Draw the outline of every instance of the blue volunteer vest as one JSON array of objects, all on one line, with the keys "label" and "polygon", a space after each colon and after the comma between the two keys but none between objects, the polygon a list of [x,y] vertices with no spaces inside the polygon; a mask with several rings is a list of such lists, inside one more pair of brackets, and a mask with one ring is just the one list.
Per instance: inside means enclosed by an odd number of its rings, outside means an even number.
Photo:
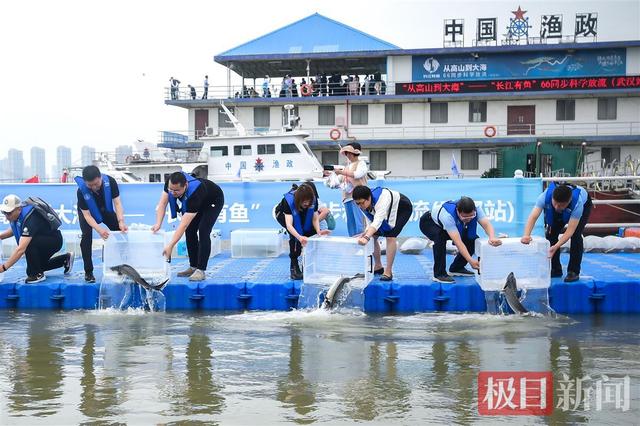
[{"label": "blue volunteer vest", "polygon": [[20,214],[17,220],[13,222],[10,222],[10,226],[12,230],[17,243],[18,245],[20,240],[21,232],[24,221],[34,207],[30,205],[25,205],[27,206],[23,206]]},{"label": "blue volunteer vest", "polygon": [[304,220],[304,225],[302,222],[302,218],[300,212],[295,208],[294,195],[295,190],[292,190],[285,194],[284,193],[284,197],[291,210],[293,218],[293,225],[296,230],[300,235],[304,235],[304,233],[313,229],[313,217],[315,206],[315,199],[314,202],[307,210]]},{"label": "blue volunteer vest", "polygon": [[[86,202],[91,215],[97,223],[102,223],[103,219],[102,215],[95,199],[93,191],[90,190],[82,177],[76,176],[74,179],[78,186],[84,199]],[[101,174],[104,190],[104,198],[106,211],[114,213],[114,209],[112,197],[112,193],[110,183],[110,177],[105,174]]]},{"label": "blue volunteer vest", "polygon": [[[188,199],[197,189],[200,186],[201,182],[200,180],[184,172],[181,172],[185,177],[187,181],[187,189],[184,195],[180,198],[181,204],[180,213],[185,214],[187,209],[187,205]],[[168,194],[171,217],[175,219],[178,211],[177,200],[169,190]]]},{"label": "blue volunteer vest", "polygon": [[[478,222],[477,215],[466,225],[461,221],[457,213],[456,204],[457,206],[457,201],[448,201],[443,204],[438,213],[438,216],[443,207],[454,219],[458,231],[461,236],[464,234],[466,227],[466,232],[467,238],[472,239],[477,238],[477,226]],[[442,223],[439,224],[442,226]]]},{"label": "blue volunteer vest", "polygon": [[[548,187],[546,192],[544,209],[545,213],[545,224],[551,226],[554,222],[554,218],[558,215],[552,205],[552,195],[553,191],[557,185],[553,181]],[[579,199],[581,191],[579,187],[573,187],[572,194],[572,198],[567,208],[564,209],[560,214],[562,215],[561,222],[565,225],[569,222],[571,214],[575,208]]]},{"label": "blue volunteer vest", "polygon": [[[371,206],[374,207],[377,203],[382,192],[385,188],[377,187],[371,190],[372,195],[371,196],[372,200],[371,201]],[[388,224],[388,219],[391,213],[392,204],[387,215],[387,219],[384,220],[379,228],[379,231],[388,232],[392,230],[392,227]],[[364,212],[365,216],[369,219],[370,222],[373,222],[374,216],[370,211],[366,210]],[[393,205],[393,199],[392,202]]]}]

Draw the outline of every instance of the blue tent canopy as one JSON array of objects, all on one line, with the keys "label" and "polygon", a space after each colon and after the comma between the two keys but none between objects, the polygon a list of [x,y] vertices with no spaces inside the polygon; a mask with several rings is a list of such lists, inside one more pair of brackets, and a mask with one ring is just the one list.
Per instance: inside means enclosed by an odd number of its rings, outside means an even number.
[{"label": "blue tent canopy", "polygon": [[265,55],[273,55],[282,54],[287,55],[304,54],[350,52],[364,52],[400,49],[396,46],[351,27],[316,13],[305,18],[229,50],[216,56],[216,61],[227,61],[240,56]]}]

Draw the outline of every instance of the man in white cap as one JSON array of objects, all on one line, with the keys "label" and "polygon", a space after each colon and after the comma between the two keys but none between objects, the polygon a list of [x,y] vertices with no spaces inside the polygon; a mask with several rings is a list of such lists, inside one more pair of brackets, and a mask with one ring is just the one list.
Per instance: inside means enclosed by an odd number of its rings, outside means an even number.
[{"label": "man in white cap", "polygon": [[28,201],[23,203],[17,195],[12,194],[5,197],[0,206],[0,210],[9,222],[10,228],[0,234],[0,239],[5,239],[14,236],[17,242],[17,247],[12,254],[0,267],[0,272],[5,272],[15,264],[22,256],[26,254],[27,266],[25,283],[36,283],[47,279],[43,272],[63,267],[65,275],[69,274],[73,266],[74,257],[72,253],[51,257],[62,248],[63,242],[62,234],[57,228],[59,224],[59,219],[51,207],[42,202],[38,204]]}]

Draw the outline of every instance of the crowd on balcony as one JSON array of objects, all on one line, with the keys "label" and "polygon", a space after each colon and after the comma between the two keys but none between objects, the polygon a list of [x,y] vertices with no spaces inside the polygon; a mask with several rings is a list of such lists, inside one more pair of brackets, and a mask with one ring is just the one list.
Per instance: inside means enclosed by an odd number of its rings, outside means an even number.
[{"label": "crowd on balcony", "polygon": [[289,75],[285,75],[280,86],[271,84],[271,78],[267,75],[263,78],[262,91],[261,95],[252,87],[243,86],[242,91],[234,93],[236,98],[275,97],[299,97],[340,96],[377,95],[384,95],[386,92],[386,83],[382,80],[380,72],[369,75],[365,75],[362,80],[359,75],[350,75],[344,76],[338,73],[334,73],[330,75],[323,73],[316,76],[308,81],[302,77],[299,86],[295,79]]}]

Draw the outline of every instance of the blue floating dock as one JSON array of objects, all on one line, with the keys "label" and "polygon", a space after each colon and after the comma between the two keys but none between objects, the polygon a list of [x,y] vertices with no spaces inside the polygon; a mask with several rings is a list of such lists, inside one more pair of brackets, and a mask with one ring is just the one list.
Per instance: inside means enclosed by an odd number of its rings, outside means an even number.
[{"label": "blue floating dock", "polygon": [[[289,280],[289,258],[285,256],[267,259],[232,259],[227,252],[210,260],[206,281],[194,283],[185,278],[175,278],[176,272],[187,267],[186,261],[174,262],[171,267],[173,278],[164,291],[167,310],[239,311],[246,310],[289,310],[297,307],[302,282]],[[394,281],[382,283],[377,277],[364,289],[364,312],[387,314],[443,311],[458,312],[485,312],[486,308],[484,293],[473,278],[456,278],[455,284],[440,284],[432,281],[432,252],[426,249],[423,255],[397,255],[394,267]],[[585,253],[580,282],[566,284],[559,278],[553,279],[549,292],[550,305],[555,311],[563,314],[640,313],[640,253],[601,254],[597,253]],[[95,309],[98,303],[99,284],[88,284],[83,281],[81,261],[76,262],[76,269],[70,277],[64,277],[61,270],[50,272],[46,281],[35,284],[24,284],[25,269],[22,261],[4,275],[0,287],[0,309]],[[95,276],[100,281],[101,266],[96,264]],[[563,266],[568,262],[568,255],[561,254]]]}]

